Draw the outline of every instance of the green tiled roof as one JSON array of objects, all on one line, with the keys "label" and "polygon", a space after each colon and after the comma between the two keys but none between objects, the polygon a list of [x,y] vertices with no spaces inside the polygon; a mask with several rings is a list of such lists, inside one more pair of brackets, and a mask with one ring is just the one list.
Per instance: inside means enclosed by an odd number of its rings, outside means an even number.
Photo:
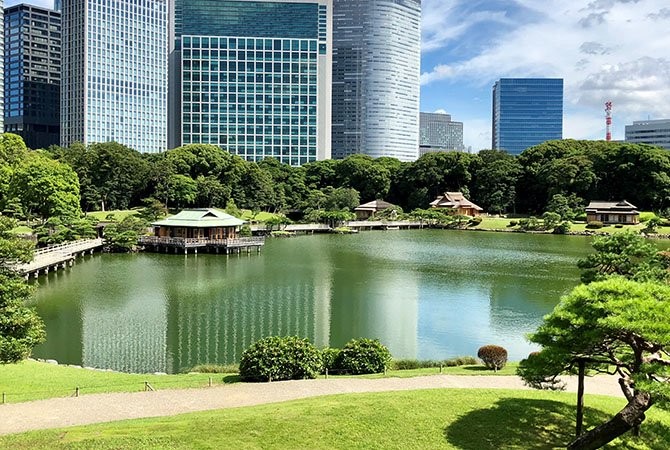
[{"label": "green tiled roof", "polygon": [[244,221],[221,211],[216,209],[211,208],[203,209],[198,209],[184,210],[175,215],[160,221],[152,223],[153,226],[186,227],[202,228],[221,227],[232,227],[241,225],[245,223]]}]

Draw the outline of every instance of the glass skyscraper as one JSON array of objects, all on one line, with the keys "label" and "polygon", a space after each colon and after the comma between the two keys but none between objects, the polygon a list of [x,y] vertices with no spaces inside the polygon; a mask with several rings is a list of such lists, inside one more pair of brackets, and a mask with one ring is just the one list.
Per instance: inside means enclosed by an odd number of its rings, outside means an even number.
[{"label": "glass skyscraper", "polygon": [[170,47],[170,147],[198,143],[214,144],[249,161],[259,161],[269,156],[295,166],[314,161],[330,158],[332,0],[175,0],[174,5]]},{"label": "glass skyscraper", "polygon": [[440,113],[428,113],[420,112],[420,154],[437,151],[464,151],[463,136],[463,122],[456,122],[451,120],[451,115]]},{"label": "glass skyscraper", "polygon": [[389,156],[405,161],[417,160],[419,152],[420,31],[421,0],[334,0],[333,63],[333,158],[343,158],[351,154],[362,153],[374,157]]},{"label": "glass skyscraper", "polygon": [[502,78],[493,85],[492,130],[492,149],[505,150],[512,154],[519,154],[529,147],[539,144],[548,140],[562,139],[563,117],[563,79],[535,78]]},{"label": "glass skyscraper", "polygon": [[61,45],[61,12],[26,4],[20,4],[5,9],[4,13],[4,64],[5,68],[4,89],[4,131],[21,135],[29,148],[45,148],[51,145],[60,143],[60,97]]},{"label": "glass skyscraper", "polygon": [[63,38],[61,104],[61,145],[66,146],[74,142],[90,143],[115,141],[141,152],[159,152],[167,149],[167,125],[168,21],[167,0],[64,0],[62,4],[62,30]]}]

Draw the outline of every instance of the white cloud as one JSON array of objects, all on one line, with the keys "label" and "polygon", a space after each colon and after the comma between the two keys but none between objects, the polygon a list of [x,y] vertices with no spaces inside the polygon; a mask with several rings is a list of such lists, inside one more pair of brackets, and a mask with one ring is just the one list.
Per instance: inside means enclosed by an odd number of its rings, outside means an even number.
[{"label": "white cloud", "polygon": [[[502,77],[562,77],[565,83],[566,136],[569,130],[587,133],[591,130],[577,125],[578,120],[568,119],[570,113],[582,120],[590,114],[598,121],[603,115],[602,108],[605,101],[610,99],[615,105],[615,121],[630,121],[651,116],[657,118],[670,116],[670,58],[670,36],[667,32],[670,21],[670,10],[667,6],[667,0],[595,0],[585,7],[561,0],[515,0],[514,6],[530,10],[533,19],[519,25],[475,54],[461,60],[438,63],[421,74],[421,83],[425,86],[443,80],[475,86],[489,86],[495,80]],[[468,18],[449,17],[447,22],[468,23]],[[431,24],[439,21],[438,17],[432,17]],[[437,7],[433,12],[445,12]],[[574,137],[587,136],[577,133]]]}]

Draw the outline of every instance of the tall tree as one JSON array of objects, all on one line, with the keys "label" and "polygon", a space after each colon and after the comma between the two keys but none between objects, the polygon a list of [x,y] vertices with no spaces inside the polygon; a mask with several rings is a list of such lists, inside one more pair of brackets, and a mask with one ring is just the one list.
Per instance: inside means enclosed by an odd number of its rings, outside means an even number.
[{"label": "tall tree", "polygon": [[359,193],[362,201],[366,202],[372,200],[385,198],[389,191],[391,182],[390,173],[384,164],[378,164],[369,156],[360,154],[356,154],[346,158],[339,163],[336,170],[340,186],[356,189]]},{"label": "tall tree", "polygon": [[520,363],[518,374],[532,387],[556,389],[561,387],[558,376],[572,372],[580,360],[590,372],[613,374],[618,377],[620,387],[628,402],[624,408],[610,420],[580,436],[567,447],[571,449],[597,449],[643,422],[647,411],[654,403],[666,408],[670,399],[670,325],[667,320],[670,315],[670,287],[654,283],[641,283],[617,277],[579,286],[563,299],[551,314],[546,317],[536,333],[530,336],[531,341],[542,346],[542,350]]},{"label": "tall tree", "polygon": [[44,325],[33,309],[26,307],[25,302],[31,298],[32,290],[22,278],[11,269],[12,264],[23,262],[29,262],[32,258],[33,244],[14,235],[10,232],[16,225],[16,221],[0,215],[0,363],[12,363],[17,362],[29,356],[34,346],[44,341],[45,336]]},{"label": "tall tree", "polygon": [[514,156],[504,151],[498,150],[482,150],[477,154],[481,161],[474,174],[473,179],[472,200],[483,207],[486,211],[499,213],[506,212],[516,201],[516,185],[521,172],[521,167]]}]

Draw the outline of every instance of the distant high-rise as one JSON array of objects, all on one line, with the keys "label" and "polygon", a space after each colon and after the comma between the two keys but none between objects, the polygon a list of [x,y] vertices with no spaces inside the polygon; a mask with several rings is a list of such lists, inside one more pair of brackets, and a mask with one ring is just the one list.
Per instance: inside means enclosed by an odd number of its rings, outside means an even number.
[{"label": "distant high-rise", "polygon": [[419,152],[420,27],[421,0],[334,0],[333,57],[333,125],[332,129],[333,157],[342,158],[352,154],[363,153],[374,157],[389,156],[405,161],[417,160]]},{"label": "distant high-rise", "polygon": [[658,120],[634,121],[632,125],[625,125],[625,141],[633,143],[643,143],[660,146],[666,149],[670,150],[670,119],[662,119]]},{"label": "distant high-rise", "polygon": [[60,97],[61,45],[61,12],[26,4],[20,4],[5,9],[4,14],[4,63],[5,69],[4,78],[4,131],[21,135],[29,148],[43,148],[60,143]]},{"label": "distant high-rise", "polygon": [[90,143],[115,141],[141,152],[159,152],[167,149],[167,53],[168,29],[167,0],[64,0],[62,6],[62,33],[63,37],[61,99],[61,145],[66,146],[76,142]]},{"label": "distant high-rise", "polygon": [[332,22],[332,0],[175,0],[172,16],[170,51],[170,147],[195,143],[214,144],[251,162],[270,157],[294,166],[331,157]]},{"label": "distant high-rise", "polygon": [[535,78],[502,78],[493,85],[492,149],[507,150],[511,154],[519,154],[529,147],[536,145],[548,140],[562,139],[563,117],[563,79]]},{"label": "distant high-rise", "polygon": [[436,113],[428,113],[420,112],[420,155],[430,152],[441,151],[464,151],[463,138],[463,123],[452,121],[450,114]]}]

